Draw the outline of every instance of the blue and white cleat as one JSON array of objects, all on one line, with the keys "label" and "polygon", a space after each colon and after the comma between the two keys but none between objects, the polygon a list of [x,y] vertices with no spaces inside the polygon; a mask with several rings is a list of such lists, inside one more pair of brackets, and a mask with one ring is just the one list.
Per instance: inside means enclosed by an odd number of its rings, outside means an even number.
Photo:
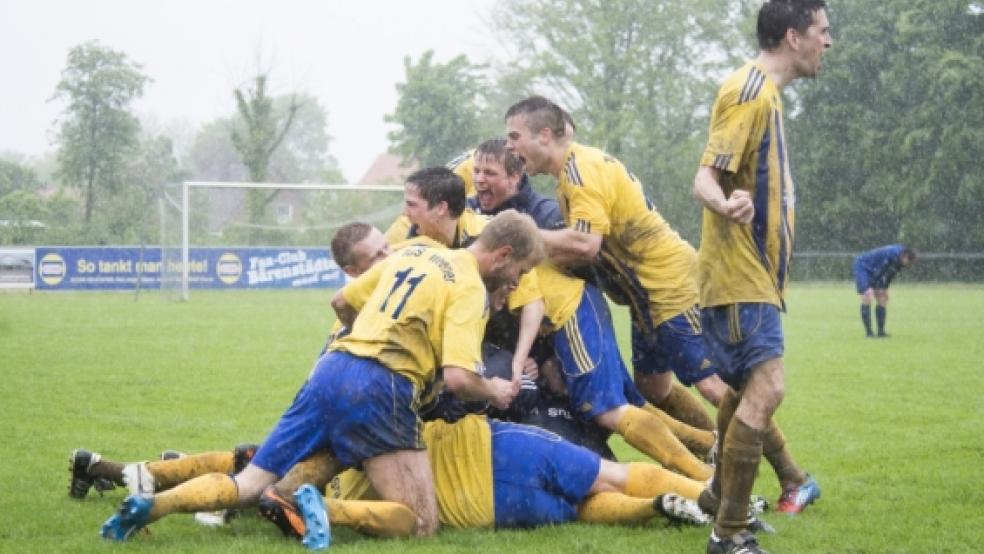
[{"label": "blue and white cleat", "polygon": [[820,498],[821,494],[820,488],[817,482],[811,475],[807,474],[807,481],[801,485],[788,488],[783,491],[777,504],[776,511],[792,515],[799,514],[809,505],[813,503]]},{"label": "blue and white cleat", "polygon": [[327,511],[321,495],[317,488],[311,484],[304,484],[293,494],[305,524],[305,529],[302,543],[310,550],[325,550],[329,548],[331,540],[330,526]]},{"label": "blue and white cleat", "polygon": [[131,495],[125,498],[118,511],[103,524],[100,533],[103,538],[118,541],[124,541],[128,539],[137,531],[147,524],[154,499],[152,495]]}]

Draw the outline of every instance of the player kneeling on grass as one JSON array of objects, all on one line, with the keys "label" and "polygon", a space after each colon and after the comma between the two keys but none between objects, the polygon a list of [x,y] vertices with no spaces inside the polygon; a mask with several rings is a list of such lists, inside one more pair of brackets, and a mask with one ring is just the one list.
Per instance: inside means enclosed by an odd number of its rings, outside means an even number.
[{"label": "player kneeling on grass", "polygon": [[[518,390],[518,383],[484,379],[475,373],[481,363],[480,342],[487,313],[487,292],[514,282],[542,259],[542,247],[531,219],[511,211],[496,217],[472,246],[458,251],[421,247],[408,248],[378,264],[338,292],[332,304],[351,333],[333,343],[327,355],[321,358],[287,412],[244,470],[232,478],[220,473],[207,474],[155,496],[131,495],[103,527],[102,536],[122,541],[144,526],[173,512],[193,512],[254,505],[265,488],[273,484],[297,463],[317,453],[333,452],[326,473],[330,476],[346,467],[364,467],[382,497],[413,515],[415,533],[424,537],[437,531],[438,520],[431,473],[420,435],[421,423],[413,407],[418,405],[421,392],[434,383],[437,368],[442,368],[446,385],[463,398],[482,400],[506,407]],[[421,170],[419,178],[428,178],[428,170]],[[403,407],[395,418],[393,405]]]}]

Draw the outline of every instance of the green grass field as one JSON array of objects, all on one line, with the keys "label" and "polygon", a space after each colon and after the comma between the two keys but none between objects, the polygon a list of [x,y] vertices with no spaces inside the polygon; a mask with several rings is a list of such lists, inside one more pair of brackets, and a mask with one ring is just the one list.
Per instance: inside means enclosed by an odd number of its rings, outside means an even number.
[{"label": "green grass field", "polygon": [[[174,303],[154,294],[88,293],[0,293],[0,552],[301,552],[304,547],[284,540],[268,523],[249,515],[220,530],[198,527],[190,516],[176,515],[152,526],[152,533],[117,546],[100,540],[97,530],[125,495],[119,489],[78,502],[67,497],[67,456],[74,447],[87,447],[115,460],[147,459],[168,447],[190,451],[227,449],[240,442],[260,441],[290,401],[309,370],[330,326],[329,294],[324,291],[194,292],[189,303]],[[778,417],[796,458],[819,479],[824,497],[798,518],[766,514],[780,533],[762,538],[763,546],[773,552],[874,553],[979,552],[984,531],[984,449],[983,286],[893,286],[889,318],[890,340],[864,339],[852,285],[842,284],[793,285],[785,325],[787,340],[787,393]],[[656,521],[645,527],[623,528],[570,525],[527,532],[445,531],[431,540],[381,541],[336,529],[334,549],[349,552],[531,552],[564,553],[703,552],[707,529],[668,529]],[[774,500],[778,493],[774,475],[764,464],[755,491]],[[616,323],[626,348],[627,319],[617,310]],[[623,459],[642,459],[619,443],[616,448]]]}]

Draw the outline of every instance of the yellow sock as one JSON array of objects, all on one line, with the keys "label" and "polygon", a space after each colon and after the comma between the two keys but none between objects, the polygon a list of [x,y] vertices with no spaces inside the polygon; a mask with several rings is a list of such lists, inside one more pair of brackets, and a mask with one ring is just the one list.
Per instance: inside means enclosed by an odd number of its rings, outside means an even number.
[{"label": "yellow sock", "polygon": [[638,498],[615,492],[601,492],[588,497],[578,508],[577,521],[602,524],[629,524],[642,523],[659,514],[653,503],[653,498]]},{"label": "yellow sock", "polygon": [[331,523],[350,527],[360,532],[381,537],[409,537],[416,535],[417,519],[415,512],[402,503],[385,501],[341,500],[326,497],[325,502]]},{"label": "yellow sock", "polygon": [[238,486],[232,477],[223,473],[211,473],[193,479],[164,492],[155,495],[149,519],[152,522],[172,513],[191,513],[201,511],[212,511],[220,509],[236,507],[238,502]]},{"label": "yellow sock", "polygon": [[668,467],[699,481],[706,481],[714,472],[711,467],[694,457],[658,417],[640,408],[630,405],[617,425],[617,431],[629,444]]},{"label": "yellow sock", "polygon": [[155,490],[165,490],[196,477],[210,473],[232,473],[234,468],[234,453],[228,452],[213,452],[190,455],[180,458],[147,462],[146,467],[155,478]]},{"label": "yellow sock", "polygon": [[674,418],[665,412],[649,403],[645,403],[642,408],[648,412],[653,414],[660,418],[680,441],[692,452],[696,455],[702,457],[706,456],[712,447],[715,439],[713,432],[691,426]]},{"label": "yellow sock", "polygon": [[653,498],[669,492],[673,492],[695,501],[704,487],[704,483],[683,476],[651,463],[633,462],[628,464],[628,476],[625,487],[625,494],[636,497]]},{"label": "yellow sock", "polygon": [[277,490],[286,498],[292,498],[295,491],[302,485],[306,483],[312,483],[318,490],[323,491],[329,482],[341,470],[341,466],[328,452],[318,452],[294,465],[281,480],[276,483]]},{"label": "yellow sock", "polygon": [[714,421],[701,401],[685,387],[675,381],[668,396],[656,406],[666,412],[672,417],[693,427],[710,431],[715,429]]}]

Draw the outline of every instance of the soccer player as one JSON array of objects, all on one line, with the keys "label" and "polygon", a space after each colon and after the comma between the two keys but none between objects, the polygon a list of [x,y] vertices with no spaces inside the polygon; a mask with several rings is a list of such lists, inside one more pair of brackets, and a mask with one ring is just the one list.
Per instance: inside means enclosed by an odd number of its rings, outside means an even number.
[{"label": "soccer player", "polygon": [[675,418],[698,428],[713,429],[713,421],[699,400],[681,387],[673,387],[673,372],[684,385],[693,385],[715,404],[726,388],[706,359],[699,326],[695,252],[652,207],[635,177],[616,159],[595,148],[581,145],[571,139],[564,118],[565,111],[547,98],[533,96],[511,106],[506,115],[507,147],[522,158],[529,175],[549,174],[557,178],[557,196],[567,226],[561,230],[541,230],[550,260],[562,267],[595,266],[603,288],[615,302],[629,305],[632,316],[632,358],[636,385],[649,401]]},{"label": "soccer player", "polygon": [[[462,398],[487,400],[495,406],[506,407],[517,391],[514,383],[498,379],[485,380],[474,373],[480,364],[480,341],[488,308],[486,290],[496,290],[516,280],[540,261],[543,249],[530,218],[509,211],[496,217],[470,247],[456,251],[418,246],[406,248],[377,265],[339,291],[331,303],[351,333],[333,342],[328,354],[320,359],[290,408],[244,470],[232,478],[220,473],[206,475],[151,497],[131,495],[103,527],[103,536],[123,540],[145,525],[171,513],[219,509],[254,504],[262,491],[298,462],[318,452],[331,452],[329,477],[344,467],[363,467],[382,498],[413,513],[416,534],[423,536],[434,534],[438,524],[432,477],[420,436],[420,422],[415,410],[423,391],[435,381],[436,368],[441,368],[445,385]],[[417,178],[428,178],[426,168]]]},{"label": "soccer player", "polygon": [[[424,436],[434,473],[441,523],[458,528],[525,528],[576,521],[599,523],[638,523],[661,514],[674,520],[700,524],[710,520],[692,501],[704,485],[649,463],[618,463],[607,460],[548,431],[525,425],[496,421],[477,415],[468,415],[452,424],[438,419],[425,425]],[[387,535],[388,527],[367,516],[364,510],[373,508],[360,503],[360,498],[375,498],[376,493],[358,473],[349,470],[332,483],[326,503],[332,523],[351,525],[364,532]],[[303,527],[281,527],[287,536],[303,536]]]},{"label": "soccer player", "polygon": [[[783,128],[781,90],[796,78],[813,77],[819,72],[821,56],[832,43],[824,0],[769,0],[762,5],[756,22],[760,55],[726,78],[712,107],[709,137],[694,181],[694,194],[704,207],[701,243],[699,253],[702,317],[705,339],[721,375],[738,394],[723,401],[717,417],[723,452],[718,462],[720,469],[720,503],[716,523],[707,545],[707,553],[762,552],[754,535],[746,530],[745,511],[765,444],[776,430],[771,420],[784,395],[783,336],[780,319],[792,248],[795,199]],[[778,508],[795,514],[819,497],[819,488],[811,477],[804,484],[785,492]]]},{"label": "soccer player", "polygon": [[916,258],[916,252],[903,244],[895,244],[864,252],[856,257],[853,263],[853,272],[855,279],[857,292],[861,297],[861,318],[868,338],[875,337],[871,325],[871,303],[873,297],[876,301],[877,337],[882,338],[888,337],[885,326],[889,296],[887,290],[891,282],[900,270],[912,264]]},{"label": "soccer player", "polygon": [[[163,459],[159,461],[125,464],[103,459],[99,453],[79,448],[71,453],[69,461],[70,482],[69,496],[82,500],[94,485],[100,492],[125,485],[130,487],[131,492],[150,491],[161,491],[188,480],[190,476],[196,476],[209,472],[236,473],[242,470],[255,452],[257,444],[241,444],[231,451],[216,451],[178,460]],[[348,277],[355,278],[390,255],[391,249],[383,234],[371,224],[362,222],[351,222],[340,227],[333,236],[330,247],[333,259]],[[336,321],[337,326],[333,329],[321,353],[326,351],[332,340],[342,332],[342,326]]]}]

